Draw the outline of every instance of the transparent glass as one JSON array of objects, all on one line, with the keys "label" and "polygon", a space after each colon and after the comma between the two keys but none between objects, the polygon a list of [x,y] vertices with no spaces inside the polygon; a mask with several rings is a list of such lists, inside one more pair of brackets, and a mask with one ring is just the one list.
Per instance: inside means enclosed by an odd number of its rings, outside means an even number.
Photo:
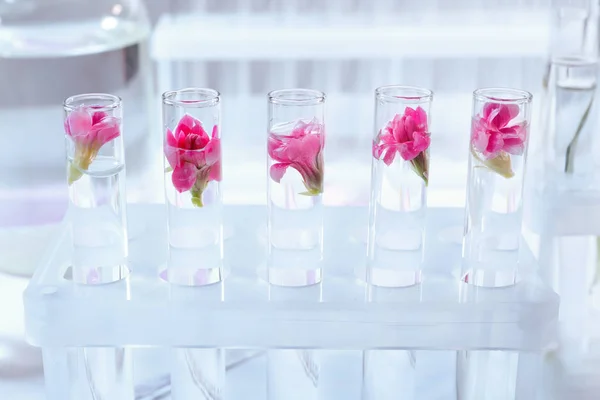
[{"label": "transparent glass", "polygon": [[456,371],[457,381],[456,386],[458,399],[465,400],[499,400],[520,398],[519,392],[523,392],[518,386],[519,375],[524,375],[523,370],[529,372],[528,380],[535,379],[531,371],[527,371],[525,363],[526,354],[514,352],[492,350],[494,351],[458,351]]},{"label": "transparent glass", "polygon": [[463,250],[462,277],[465,282],[479,286],[505,286],[514,284],[518,279],[518,260],[521,238],[523,190],[530,126],[530,112],[532,95],[524,90],[496,88],[477,89],[473,96],[472,124],[469,148],[469,164]]},{"label": "transparent glass", "polygon": [[[316,349],[301,348],[297,349],[270,349],[267,353],[267,399],[272,400],[318,400],[324,389],[320,384],[320,375],[322,364],[322,351]],[[322,285],[316,285],[300,288],[269,285],[269,303],[277,303],[281,306],[285,304],[318,303],[323,301]]]},{"label": "transparent glass", "polygon": [[319,383],[320,363],[318,351],[305,349],[278,349],[280,350],[269,350],[267,360],[267,399],[272,400],[319,400]]},{"label": "transparent glass", "polygon": [[73,280],[78,283],[93,284],[111,283],[125,278],[128,273],[126,262],[128,253],[125,183],[125,159],[123,149],[122,118],[121,98],[108,94],[83,94],[67,98],[64,103],[64,121],[67,162],[67,178],[69,189],[69,220],[71,224],[73,244]]},{"label": "transparent glass", "polygon": [[1,29],[0,42],[0,54],[4,57],[55,57],[57,53],[72,56],[94,53],[99,49],[104,49],[107,43],[122,47],[128,45],[149,33],[149,24],[143,0],[96,0],[92,2],[85,0],[73,0],[66,2],[62,0],[0,0]]},{"label": "transparent glass", "polygon": [[[16,197],[18,206],[8,206],[24,220],[36,225],[60,221],[68,207],[67,193],[59,189],[64,185],[64,150],[62,142],[55,140],[62,129],[62,110],[55,106],[73,94],[94,92],[111,93],[121,97],[127,105],[127,117],[124,123],[125,136],[124,141],[128,157],[129,196],[135,197],[138,190],[148,191],[148,187],[139,185],[137,178],[148,170],[148,158],[150,150],[149,119],[152,114],[148,112],[152,84],[147,42],[150,32],[150,25],[143,0],[0,0],[0,76],[15,79],[0,79],[0,92],[12,95],[0,100],[0,145],[5,151],[0,159],[0,186]],[[19,146],[14,139],[14,132],[27,131],[29,140],[37,146]],[[35,211],[43,207],[46,211],[41,213]]]},{"label": "transparent glass", "polygon": [[269,94],[268,153],[268,236],[269,243],[268,262],[268,281],[273,284],[285,286],[305,286],[319,283],[322,278],[323,228],[323,206],[322,202],[324,175],[324,165],[323,154],[325,142],[325,125],[324,118],[325,94],[316,90],[300,89],[275,90]]},{"label": "transparent glass", "polygon": [[216,90],[199,88],[189,88],[163,93],[163,117],[165,182],[166,200],[168,212],[168,244],[167,274],[169,282],[184,285],[199,286],[213,284],[223,280],[222,194],[220,190],[222,157],[221,153],[220,110],[220,95]]},{"label": "transparent glass", "polygon": [[417,391],[417,351],[413,350],[369,350],[363,352],[363,400],[384,400],[407,399],[415,399],[419,398]]},{"label": "transparent glass", "polygon": [[596,98],[597,89],[598,63],[597,58],[565,57],[557,57],[552,60],[543,116],[545,139],[545,164],[546,182],[560,189],[573,190],[587,190],[596,188],[600,164],[596,157],[600,150],[600,137],[597,133],[598,102]]},{"label": "transparent glass", "polygon": [[427,204],[427,187],[429,178],[430,112],[433,95],[430,90],[415,87],[399,86],[385,86],[377,89],[375,93],[375,114],[374,135],[372,145],[372,163],[369,229],[367,250],[368,260],[366,279],[368,283],[377,286],[396,287],[409,286],[420,282],[424,248],[423,244]]},{"label": "transparent glass", "polygon": [[171,394],[173,399],[195,399],[218,400],[224,399],[224,393],[226,373],[225,364],[225,350],[221,349],[202,349],[189,348],[185,349],[174,349],[171,370],[171,386],[172,390]]},{"label": "transparent glass", "polygon": [[562,57],[567,56],[583,56],[592,57],[598,54],[598,0],[552,0],[552,7],[551,34],[551,47],[550,52],[553,57],[558,56]]},{"label": "transparent glass", "polygon": [[68,358],[67,362],[69,377],[67,390],[69,394],[68,399],[87,400],[108,399],[135,400],[135,388],[133,374],[133,353],[131,348],[84,347],[86,348],[73,348],[67,349]]},{"label": "transparent glass", "polygon": [[[125,167],[122,122],[122,103],[119,97],[108,94],[83,94],[70,97],[64,101],[64,125],[67,161],[67,177],[69,197],[69,207],[68,212],[73,242],[72,263],[72,281],[78,284],[107,284],[123,280],[130,274],[127,267],[128,245],[126,208]],[[102,398],[134,399],[133,377],[131,351],[123,348],[78,348],[71,351],[69,363],[70,373],[69,390],[71,397],[84,400]],[[120,288],[126,293],[128,281]]]}]

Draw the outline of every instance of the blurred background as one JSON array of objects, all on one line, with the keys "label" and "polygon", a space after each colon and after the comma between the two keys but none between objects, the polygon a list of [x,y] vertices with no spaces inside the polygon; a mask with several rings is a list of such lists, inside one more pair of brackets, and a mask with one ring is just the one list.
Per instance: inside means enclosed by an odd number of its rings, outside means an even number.
[{"label": "blurred background", "polygon": [[[428,206],[464,206],[472,91],[478,87],[500,86],[526,89],[534,94],[534,113],[529,163],[531,171],[541,164],[544,139],[542,106],[550,56],[555,53],[574,52],[598,57],[598,1],[587,0],[145,0],[0,0],[0,398],[42,399],[41,356],[23,340],[21,292],[56,230],[67,206],[61,101],[72,94],[107,91],[124,99],[128,197],[129,202],[163,202],[160,93],[189,86],[211,87],[220,91],[223,99],[224,199],[227,204],[261,204],[266,202],[266,92],[279,88],[304,87],[327,92],[326,205],[364,205],[368,204],[375,87],[387,84],[426,86],[435,92],[432,113],[432,159]],[[571,292],[585,293],[572,306],[586,311],[596,266],[596,237],[587,235],[573,245],[578,254],[585,254],[585,267]]]}]

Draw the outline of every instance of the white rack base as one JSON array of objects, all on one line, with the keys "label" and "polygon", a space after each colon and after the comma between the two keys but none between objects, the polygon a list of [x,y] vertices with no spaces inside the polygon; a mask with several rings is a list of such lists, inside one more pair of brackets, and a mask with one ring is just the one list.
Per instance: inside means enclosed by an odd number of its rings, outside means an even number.
[{"label": "white rack base", "polygon": [[468,350],[478,349],[541,350],[555,339],[555,326],[558,310],[558,296],[533,276],[529,276],[515,286],[501,289],[474,288],[459,281],[454,274],[460,269],[462,209],[429,209],[425,247],[426,251],[422,284],[408,288],[389,289],[375,302],[365,302],[366,285],[356,278],[354,271],[365,265],[366,208],[325,208],[324,278],[322,284],[305,288],[285,288],[270,286],[258,277],[257,271],[264,266],[266,245],[265,234],[266,208],[258,206],[226,206],[225,211],[225,266],[231,270],[224,283],[206,287],[184,287],[171,285],[158,277],[166,257],[166,227],[164,205],[135,205],[129,207],[130,231],[130,278],[113,284],[96,286],[77,285],[63,277],[70,264],[70,233],[65,228],[48,255],[46,263],[38,268],[24,295],[27,338],[33,344],[46,348],[58,348],[84,346],[130,346],[238,348],[411,349],[445,349]]}]

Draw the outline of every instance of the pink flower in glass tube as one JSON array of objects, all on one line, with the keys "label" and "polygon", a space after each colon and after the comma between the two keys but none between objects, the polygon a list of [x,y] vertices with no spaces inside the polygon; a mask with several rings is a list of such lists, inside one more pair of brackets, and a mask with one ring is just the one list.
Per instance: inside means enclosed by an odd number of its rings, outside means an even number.
[{"label": "pink flower in glass tube", "polygon": [[507,178],[513,177],[514,173],[511,166],[511,155],[520,155],[524,153],[527,136],[527,127],[525,122],[510,124],[519,114],[519,107],[514,104],[508,104],[486,103],[483,108],[482,115],[478,115],[473,118],[471,142],[472,152],[474,156],[490,169]]},{"label": "pink flower in glass tube", "polygon": [[307,191],[300,194],[311,196],[315,196],[323,193],[323,179],[324,175],[323,158],[324,132],[324,126],[315,119],[310,122],[299,121],[289,135],[279,135],[271,132],[268,139],[268,152],[269,156],[274,162],[270,168],[270,176],[274,181],[279,183],[285,174],[288,168],[293,168],[300,173],[305,187]]},{"label": "pink flower in glass tube", "polygon": [[68,114],[64,124],[65,134],[73,141],[75,148],[74,158],[70,165],[68,173],[68,183],[72,184],[83,176],[83,172],[87,170],[97,155],[101,147],[112,140],[120,136],[120,119],[115,117],[110,116],[106,113],[101,111],[94,111],[98,107],[90,106],[80,106]]},{"label": "pink flower in glass tube", "polygon": [[414,109],[410,107],[406,107],[403,115],[396,114],[392,120],[388,122],[385,128],[380,130],[373,143],[372,153],[375,158],[384,162],[388,166],[392,164],[397,154],[399,154],[403,160],[410,162],[412,168],[419,177],[423,179],[426,186],[428,183],[428,156],[427,151],[430,145],[430,135],[428,128],[427,115],[424,109],[420,107]]},{"label": "pink flower in glass tube", "polygon": [[203,127],[202,122],[187,114],[182,117],[174,131],[167,129],[166,138],[164,149],[165,156],[172,170],[172,184],[179,193],[190,191],[193,204],[198,207],[203,207],[202,195],[209,182],[221,180],[221,147],[218,135],[218,127],[214,125],[210,137]]}]

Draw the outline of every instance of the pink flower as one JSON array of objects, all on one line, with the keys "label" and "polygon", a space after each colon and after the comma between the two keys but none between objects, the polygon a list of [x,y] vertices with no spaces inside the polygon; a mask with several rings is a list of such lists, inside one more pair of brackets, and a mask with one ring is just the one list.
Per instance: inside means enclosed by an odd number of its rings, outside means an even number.
[{"label": "pink flower", "polygon": [[373,144],[372,149],[373,155],[376,159],[381,160],[388,166],[392,164],[398,152],[405,161],[411,162],[412,169],[428,184],[428,156],[427,151],[430,145],[430,134],[428,131],[427,115],[424,109],[420,107],[413,109],[410,107],[406,107],[403,115],[396,114],[392,120],[388,122],[385,128],[379,132]]},{"label": "pink flower", "polygon": [[290,167],[298,171],[302,177],[305,186],[308,191],[301,194],[314,196],[323,192],[323,181],[324,171],[323,164],[324,126],[318,123],[316,119],[308,123],[301,121],[297,123],[289,135],[279,135],[271,133],[268,139],[268,152],[269,156],[274,162],[270,168],[270,176],[274,181],[279,183],[283,177],[288,167]]},{"label": "pink flower", "polygon": [[112,140],[120,136],[120,119],[115,117],[110,116],[106,113],[101,111],[93,111],[99,107],[91,106],[79,106],[68,115],[64,123],[65,134],[70,137],[75,146],[75,154],[69,172],[68,180],[70,184],[78,180],[89,167],[97,155],[101,147]]},{"label": "pink flower", "polygon": [[521,123],[510,125],[509,124],[519,113],[519,109],[518,105],[512,104],[507,105],[494,103],[486,103],[483,108],[483,116],[476,116],[472,122],[472,146],[487,160],[497,157],[502,152],[518,155],[522,155],[524,151],[527,132],[525,123]]},{"label": "pink flower", "polygon": [[167,129],[164,151],[166,159],[173,171],[171,177],[173,185],[178,192],[190,191],[192,195],[192,202],[197,206],[202,207],[202,194],[209,182],[221,180],[221,147],[218,135],[218,126],[214,126],[210,137],[202,126],[202,122],[187,114],[182,117],[174,131]]},{"label": "pink flower", "polygon": [[486,103],[483,108],[482,115],[475,116],[472,121],[471,151],[473,156],[488,168],[506,178],[511,178],[514,174],[510,155],[522,155],[525,150],[525,144],[527,137],[527,126],[526,122],[517,123],[509,125],[519,114],[519,107],[514,104],[508,104]]}]

